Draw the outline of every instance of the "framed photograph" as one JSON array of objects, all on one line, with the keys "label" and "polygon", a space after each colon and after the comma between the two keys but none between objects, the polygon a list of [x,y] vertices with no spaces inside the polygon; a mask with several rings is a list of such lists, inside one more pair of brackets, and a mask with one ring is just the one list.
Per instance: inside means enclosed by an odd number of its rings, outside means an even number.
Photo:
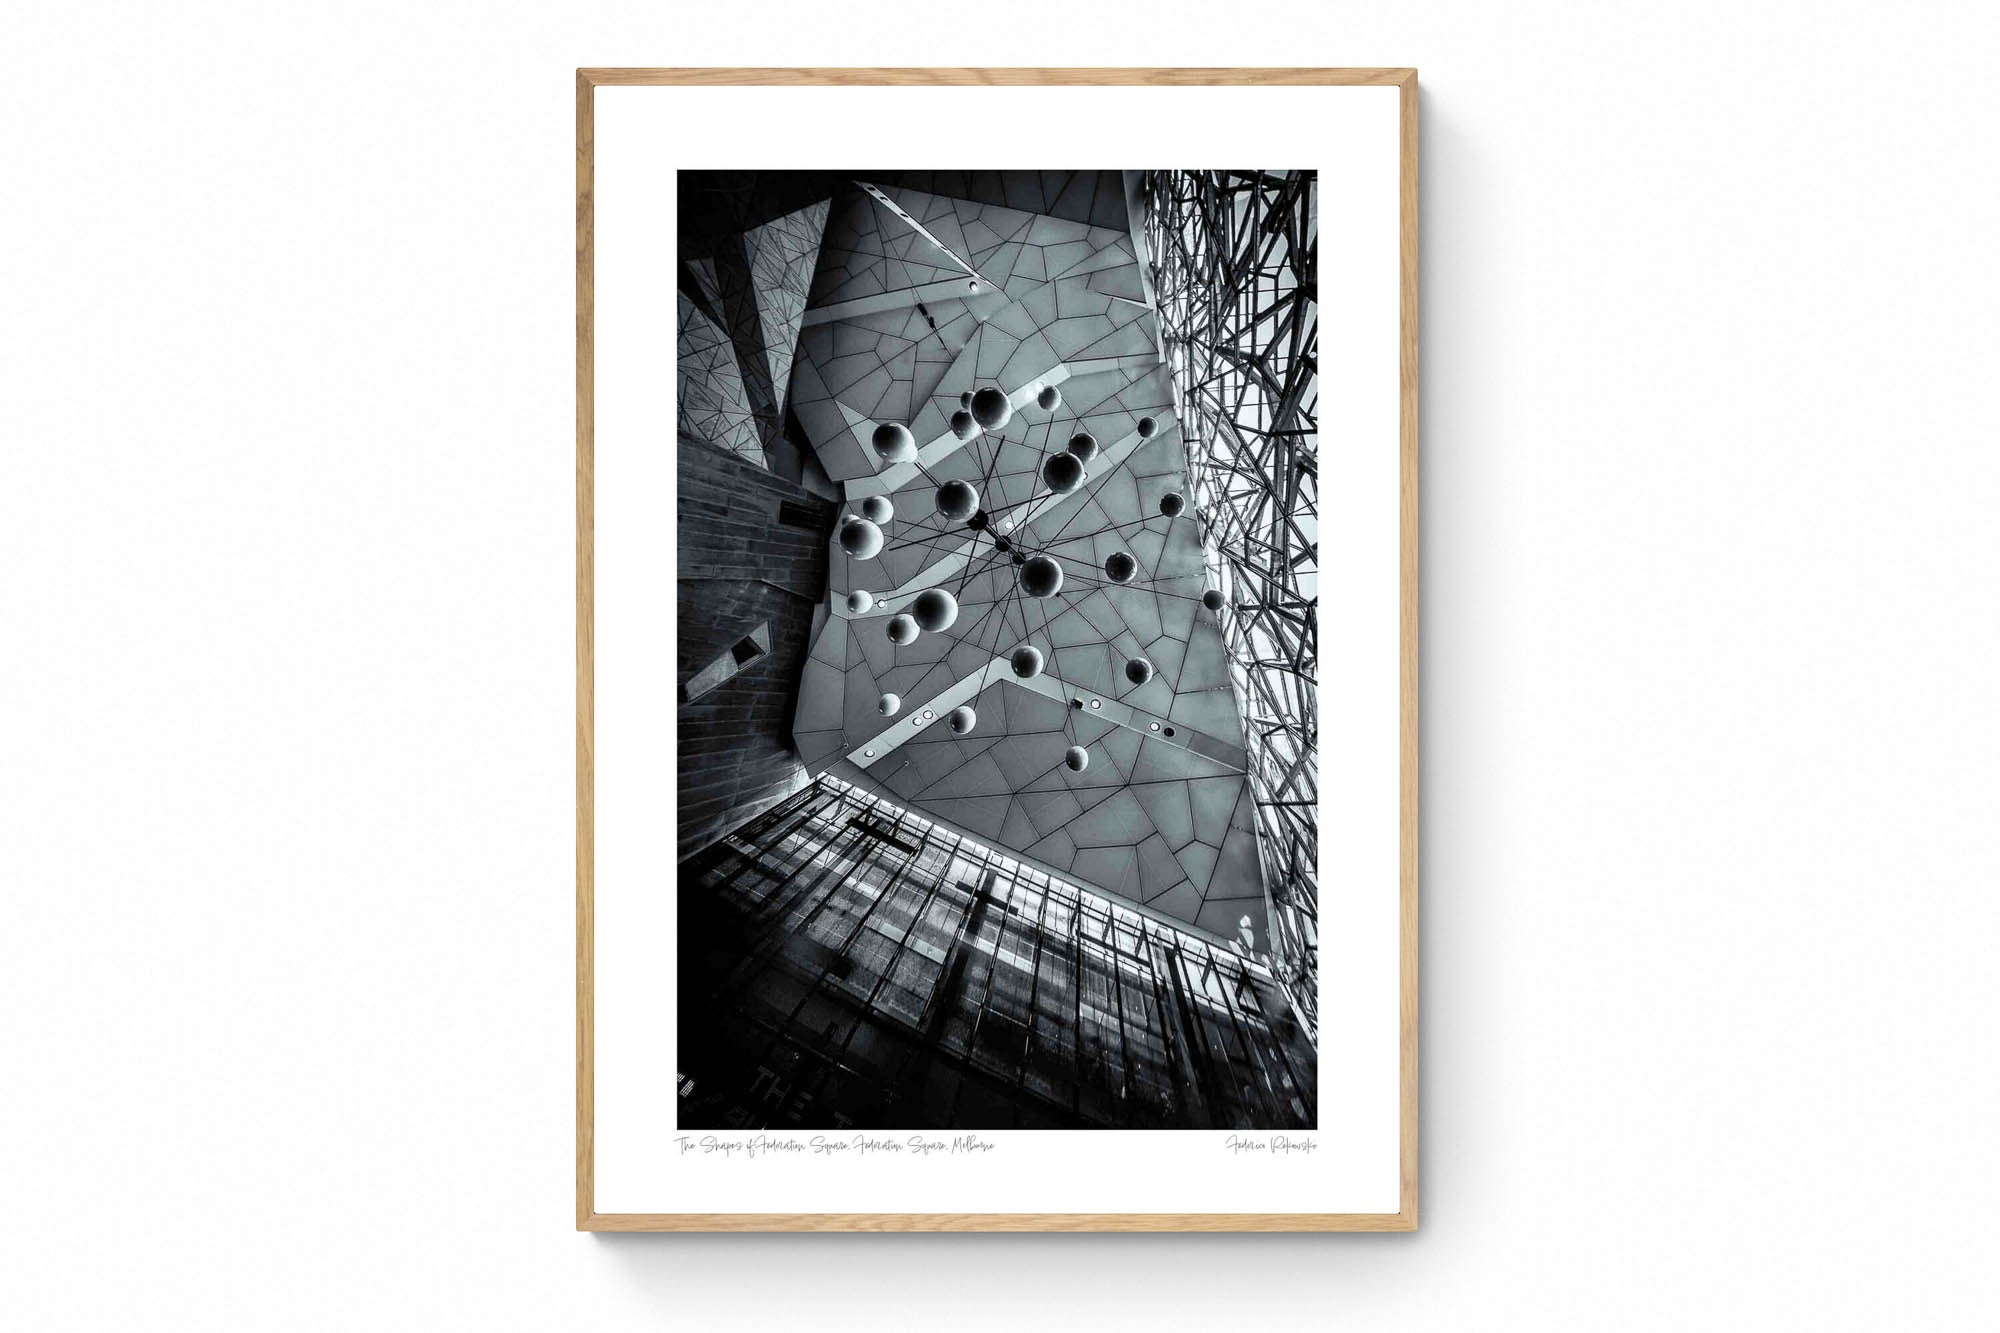
[{"label": "framed photograph", "polygon": [[577,1217],[579,1230],[1413,1230],[1417,1224],[1417,81],[1414,69],[583,69],[577,75]]}]

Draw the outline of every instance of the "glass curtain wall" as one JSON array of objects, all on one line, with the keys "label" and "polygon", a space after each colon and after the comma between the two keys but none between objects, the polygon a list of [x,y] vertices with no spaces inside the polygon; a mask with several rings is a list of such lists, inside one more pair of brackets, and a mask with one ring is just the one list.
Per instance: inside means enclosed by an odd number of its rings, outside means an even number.
[{"label": "glass curtain wall", "polygon": [[1144,176],[1147,244],[1160,324],[1172,372],[1194,502],[1214,583],[1225,599],[1222,630],[1251,760],[1263,878],[1270,899],[1279,975],[1315,1032],[1317,992],[1317,173],[1309,171],[1153,171]]},{"label": "glass curtain wall", "polygon": [[1313,1128],[1316,1124],[1313,1047],[1274,976],[1258,959],[1166,925],[1031,868],[828,775],[680,866],[680,1128]]}]

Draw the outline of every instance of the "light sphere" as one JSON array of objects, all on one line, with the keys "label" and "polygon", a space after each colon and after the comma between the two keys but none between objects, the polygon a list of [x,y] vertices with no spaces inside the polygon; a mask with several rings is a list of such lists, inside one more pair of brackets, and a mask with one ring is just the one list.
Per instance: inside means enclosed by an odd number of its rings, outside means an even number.
[{"label": "light sphere", "polygon": [[1013,414],[1013,407],[1007,395],[996,387],[988,386],[976,391],[971,398],[970,409],[977,423],[986,430],[997,430],[1008,424]]},{"label": "light sphere", "polygon": [[907,427],[900,423],[888,422],[877,425],[872,436],[872,446],[880,458],[891,463],[905,461],[914,456],[916,451],[915,439]]},{"label": "light sphere", "polygon": [[900,710],[901,704],[900,696],[892,692],[885,692],[881,697],[878,703],[878,711],[885,716],[893,716]]},{"label": "light sphere", "polygon": [[860,516],[879,525],[889,523],[894,517],[893,505],[887,496],[878,495],[865,498],[859,506]]},{"label": "light sphere", "polygon": [[879,553],[884,543],[883,534],[879,526],[865,518],[851,518],[840,530],[839,539],[842,549],[850,556],[856,559],[870,559]]},{"label": "light sphere", "polygon": [[950,712],[947,717],[948,725],[953,733],[962,735],[970,733],[976,725],[977,717],[975,710],[969,706],[961,705]]},{"label": "light sphere", "polygon": [[1185,501],[1182,495],[1176,492],[1168,492],[1160,499],[1160,509],[1161,513],[1171,518],[1179,515],[1185,510]]},{"label": "light sphere", "polygon": [[968,442],[980,434],[980,427],[970,411],[962,409],[953,413],[950,419],[950,426],[955,437],[963,442]]},{"label": "light sphere", "polygon": [[1212,611],[1219,611],[1225,602],[1222,593],[1216,589],[1208,589],[1202,595],[1202,605]]},{"label": "light sphere", "polygon": [[917,623],[913,617],[905,612],[894,616],[888,622],[886,631],[891,642],[900,645],[907,645],[916,639],[919,631]]},{"label": "light sphere", "polygon": [[1066,494],[1076,489],[1084,477],[1082,462],[1072,453],[1065,452],[1051,455],[1044,462],[1041,473],[1044,484],[1055,494]]},{"label": "light sphere", "polygon": [[1053,410],[1062,404],[1062,396],[1058,387],[1053,385],[1046,385],[1038,392],[1036,401],[1039,407],[1044,410]]},{"label": "light sphere", "polygon": [[925,631],[936,632],[947,628],[955,622],[958,614],[958,605],[953,594],[940,589],[930,589],[919,593],[912,605],[912,612],[918,625]]},{"label": "light sphere", "polygon": [[977,490],[971,483],[963,480],[951,480],[938,487],[935,498],[936,510],[944,518],[954,521],[962,521],[970,517],[979,508],[979,498]]},{"label": "light sphere", "polygon": [[1066,449],[1080,461],[1087,463],[1096,455],[1098,448],[1096,440],[1089,432],[1079,431],[1070,438]]},{"label": "light sphere", "polygon": [[1066,751],[1064,758],[1064,765],[1072,771],[1081,772],[1088,768],[1089,756],[1087,750],[1080,746],[1071,746]]},{"label": "light sphere", "polygon": [[1134,684],[1144,684],[1152,678],[1153,672],[1152,664],[1143,657],[1128,659],[1125,668],[1126,677]]},{"label": "light sphere", "polygon": [[1119,551],[1107,557],[1104,563],[1105,576],[1115,583],[1122,584],[1130,582],[1136,574],[1136,560],[1129,552]]},{"label": "light sphere", "polygon": [[1017,582],[1020,590],[1030,596],[1046,600],[1060,591],[1063,581],[1063,569],[1058,561],[1046,555],[1036,555],[1026,561],[1017,571]]},{"label": "light sphere", "polygon": [[1016,649],[1011,656],[1011,667],[1017,678],[1028,679],[1039,675],[1043,669],[1044,659],[1040,650],[1030,645],[1025,645]]},{"label": "light sphere", "polygon": [[858,614],[864,614],[873,608],[874,600],[872,594],[866,590],[854,590],[847,595],[846,604],[851,613]]},{"label": "light sphere", "polygon": [[1157,430],[1157,422],[1153,417],[1147,416],[1140,419],[1137,426],[1138,432],[1141,438],[1151,438]]}]

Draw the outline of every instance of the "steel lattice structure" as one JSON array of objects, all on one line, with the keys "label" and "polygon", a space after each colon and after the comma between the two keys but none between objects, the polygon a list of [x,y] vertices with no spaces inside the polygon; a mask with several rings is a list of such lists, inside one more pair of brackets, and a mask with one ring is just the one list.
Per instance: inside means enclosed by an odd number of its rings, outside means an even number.
[{"label": "steel lattice structure", "polygon": [[1215,581],[1227,600],[1222,633],[1246,730],[1256,808],[1259,855],[1273,910],[1274,944],[1296,1008],[1317,1031],[1317,393],[1316,172],[1156,171],[1145,177],[1150,272],[1188,454],[1189,481]]}]

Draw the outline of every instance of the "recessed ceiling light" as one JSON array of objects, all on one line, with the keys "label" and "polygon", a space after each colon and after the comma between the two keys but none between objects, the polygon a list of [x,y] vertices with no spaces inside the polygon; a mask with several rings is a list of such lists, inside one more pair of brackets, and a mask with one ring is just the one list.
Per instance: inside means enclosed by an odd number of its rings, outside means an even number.
[{"label": "recessed ceiling light", "polygon": [[1090,707],[1096,709],[1101,707],[1101,699],[1092,699],[1090,702]]},{"label": "recessed ceiling light", "polygon": [[925,720],[934,718],[933,710],[926,708],[922,715]]},{"label": "recessed ceiling light", "polygon": [[873,758],[876,752],[873,749],[869,749],[864,752],[866,757]]},{"label": "recessed ceiling light", "polygon": [[1150,730],[1155,731],[1160,731],[1160,724],[1156,721],[1149,724]]}]

